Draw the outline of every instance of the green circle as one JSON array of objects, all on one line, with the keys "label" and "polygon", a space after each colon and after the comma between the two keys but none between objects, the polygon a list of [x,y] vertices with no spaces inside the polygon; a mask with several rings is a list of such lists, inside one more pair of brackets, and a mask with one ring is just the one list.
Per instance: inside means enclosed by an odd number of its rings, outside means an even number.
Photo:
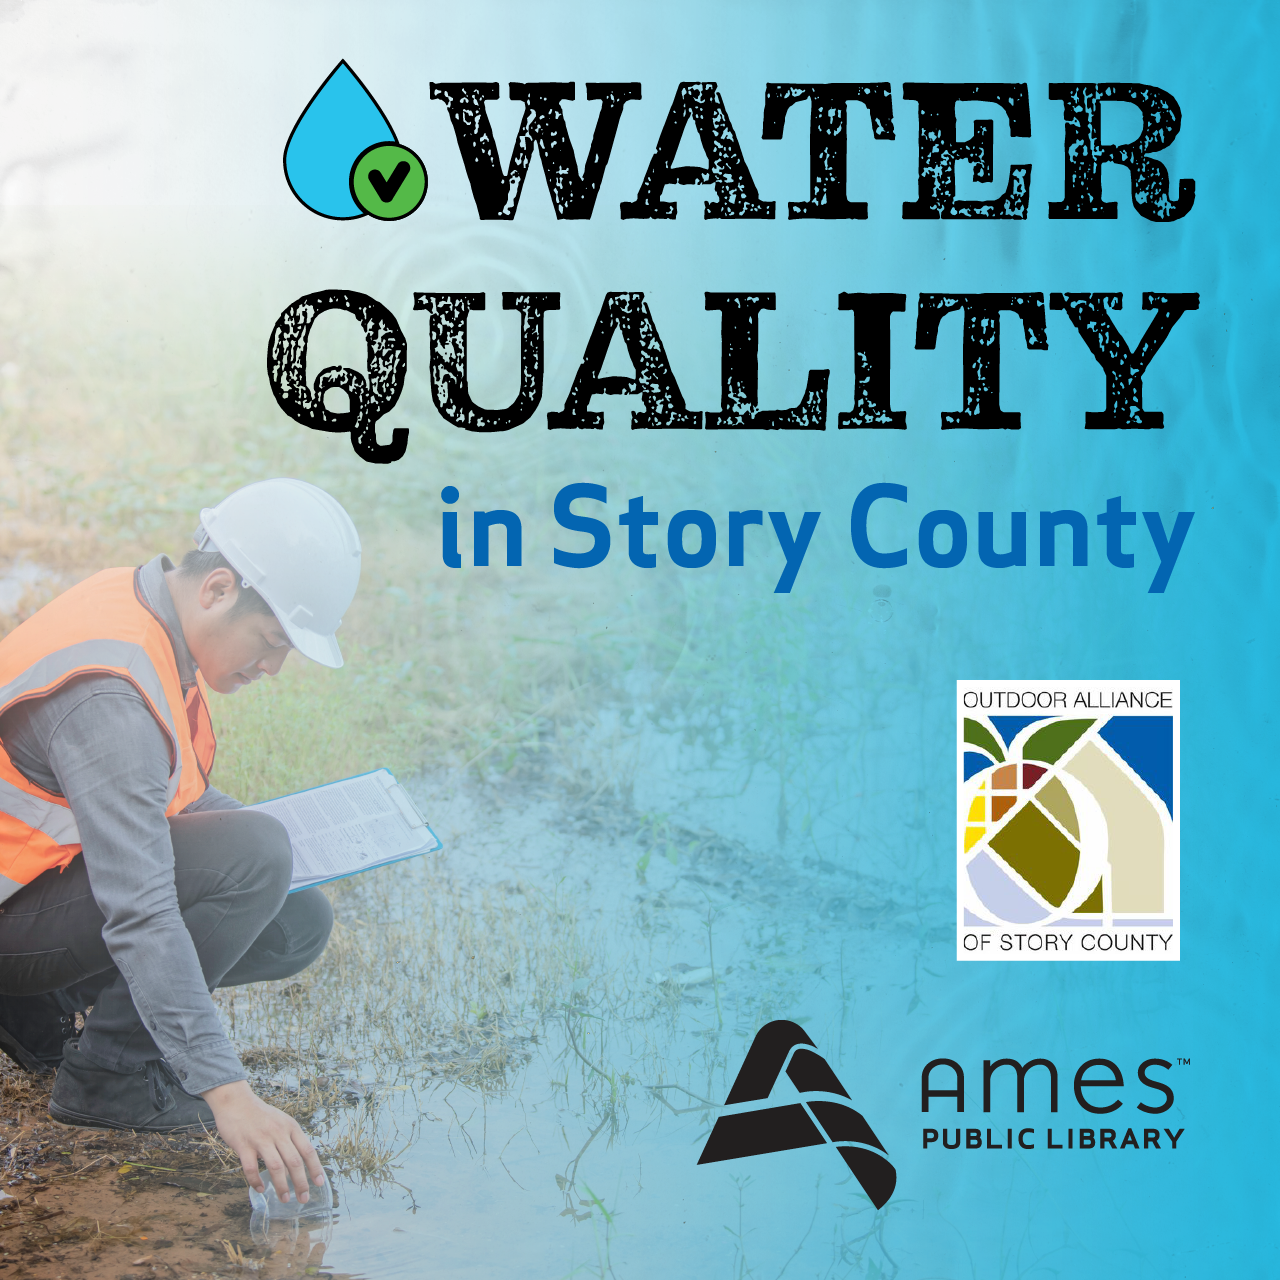
[{"label": "green circle", "polygon": [[427,187],[427,173],[421,160],[412,150],[397,143],[378,143],[368,148],[357,157],[350,174],[350,190],[355,203],[366,213],[380,220],[398,220],[414,212],[425,198]]}]

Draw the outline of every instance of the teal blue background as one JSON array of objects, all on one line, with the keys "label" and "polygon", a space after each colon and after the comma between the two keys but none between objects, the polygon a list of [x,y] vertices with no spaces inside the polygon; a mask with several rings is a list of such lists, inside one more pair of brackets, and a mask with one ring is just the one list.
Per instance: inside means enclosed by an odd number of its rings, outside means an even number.
[{"label": "teal blue background", "polygon": [[[853,1049],[835,1064],[895,1156],[910,1275],[1110,1277],[1263,1274],[1272,1255],[1270,1145],[1276,935],[1274,847],[1275,373],[1275,10],[1263,5],[869,4],[554,6],[437,12],[426,61],[406,57],[379,35],[345,50],[405,141],[424,156],[433,182],[427,204],[401,229],[355,227],[306,277],[317,288],[338,276],[387,302],[410,334],[410,384],[398,418],[422,434],[451,433],[427,407],[425,327],[408,310],[412,289],[487,290],[490,308],[472,342],[475,399],[504,404],[513,389],[514,329],[497,311],[500,289],[559,289],[563,310],[549,317],[546,408],[561,405],[605,289],[643,289],[689,405],[718,408],[718,317],[702,312],[703,290],[775,290],[778,310],[761,318],[761,405],[794,404],[808,368],[831,368],[830,428],[823,434],[630,433],[627,402],[610,402],[603,433],[545,433],[542,413],[510,437],[453,439],[447,447],[492,460],[493,482],[462,505],[504,506],[504,485],[533,470],[546,502],[526,523],[526,556],[550,555],[550,494],[576,479],[608,485],[612,520],[638,492],[664,515],[692,505],[718,515],[722,543],[715,565],[682,583],[709,668],[731,698],[751,696],[737,632],[803,622],[789,650],[800,678],[827,682],[826,736],[810,763],[823,856],[921,884],[932,901],[953,900],[954,681],[959,677],[1174,678],[1182,681],[1182,961],[1155,965],[957,965],[945,941],[928,952],[939,975],[914,1010],[888,988],[859,997]],[[1143,1058],[1191,1059],[1170,1074],[1178,1104],[1162,1120],[1187,1130],[1177,1153],[1116,1153],[1088,1163],[1043,1153],[1015,1168],[1007,1157],[919,1151],[919,1068],[931,1057],[956,1057],[969,1068],[969,1124],[978,1124],[982,1058],[1052,1056],[1065,1078],[1087,1057],[1114,1057],[1130,1079]],[[1027,352],[1013,323],[1004,325],[1002,404],[1023,414],[1019,433],[941,432],[939,412],[960,406],[959,317],[944,320],[936,352],[912,349],[917,293],[968,291],[1123,291],[1117,324],[1133,343],[1146,327],[1142,290],[1199,292],[1201,308],[1180,320],[1145,377],[1146,406],[1166,413],[1162,432],[1085,432],[1083,413],[1103,406],[1103,376],[1063,314],[1048,315],[1049,351]],[[645,98],[628,106],[592,222],[555,223],[536,160],[514,223],[478,225],[444,109],[427,100],[427,79],[641,79]],[[1127,175],[1109,167],[1104,192],[1121,206],[1115,222],[1049,222],[1045,206],[1062,195],[1062,114],[1046,90],[1052,80],[1140,81],[1164,87],[1182,105],[1182,135],[1160,160],[1197,184],[1194,210],[1175,224],[1147,223],[1131,208]],[[997,193],[1012,162],[1033,164],[1026,222],[903,222],[900,204],[915,197],[915,108],[900,96],[903,80],[1027,82],[1033,137],[1011,140],[1000,112],[969,108],[960,120],[995,115]],[[617,202],[633,198],[678,79],[717,79],[758,188],[784,215],[772,222],[703,221],[701,191],[682,188],[675,222],[620,222]],[[784,201],[807,196],[807,109],[793,108],[782,143],[759,140],[767,81],[890,80],[898,140],[871,142],[865,111],[851,107],[850,196],[870,204],[867,222],[788,222]],[[834,414],[852,403],[852,321],[835,307],[840,290],[905,292],[909,310],[894,320],[893,406],[908,411],[907,432],[836,432]],[[770,573],[727,569],[724,512],[754,506],[823,515],[793,594],[773,600]],[[1156,563],[1142,526],[1126,535],[1137,569],[1108,567],[1093,517],[1115,493],[1132,509],[1196,515],[1166,594],[1146,593]],[[852,556],[848,508],[863,485],[883,479],[909,486],[910,510],[880,520],[884,545],[910,545],[909,568],[873,571]],[[1093,528],[1089,568],[1034,568],[1036,511],[1079,508]],[[976,512],[1030,514],[1032,567],[995,572],[976,563]],[[914,526],[934,506],[959,510],[970,524],[970,555],[959,570],[930,570],[914,552]],[[500,154],[507,158],[520,108],[491,103]],[[877,583],[891,586],[894,616],[884,627],[864,623]],[[616,542],[611,559],[595,573],[631,574],[638,601],[650,587]],[[580,101],[568,114],[580,156],[596,109]],[[1117,108],[1106,140],[1132,138],[1138,113]],[[1098,1122],[1066,1103],[1058,1118],[1028,1113],[1028,1124]],[[1145,1121],[1129,1104],[1120,1127]],[[963,181],[962,196],[992,191]]]},{"label": "teal blue background", "polygon": [[[692,716],[719,708],[750,729],[775,685],[797,696],[788,730],[799,749],[790,795],[791,842],[921,903],[919,945],[861,933],[886,949],[874,971],[852,977],[849,1016],[830,983],[832,950],[811,957],[826,975],[795,1009],[892,1154],[900,1176],[887,1239],[905,1278],[1260,1276],[1275,1270],[1272,1152],[1277,941],[1275,679],[1277,8],[1261,2],[1212,8],[1179,0],[961,0],[824,2],[475,3],[146,5],[72,9],[117,54],[103,96],[93,61],[71,62],[64,24],[26,9],[14,42],[46,98],[19,97],[28,130],[10,132],[9,236],[56,265],[84,227],[92,267],[125,278],[175,350],[233,330],[237,349],[210,358],[209,387],[246,377],[250,432],[296,434],[297,471],[419,532],[439,529],[441,486],[462,487],[459,509],[513,507],[524,517],[526,569],[463,571],[586,578],[627,599],[632,624],[681,612],[665,671]],[[956,679],[1180,679],[1182,960],[1169,964],[958,964],[953,957]],[[703,311],[703,291],[775,291],[778,309],[761,316],[761,406],[794,405],[810,368],[830,368],[829,429],[823,433],[630,432],[628,399],[607,402],[603,432],[547,432],[544,412],[561,407],[606,290],[643,290],[688,404],[719,408],[719,316]],[[1190,1059],[1167,1074],[1178,1102],[1160,1121],[1187,1130],[1176,1152],[1009,1155],[920,1151],[919,1070],[930,1058],[955,1057],[968,1069],[967,1125],[979,1125],[982,1059],[1053,1057],[1065,1098],[1056,1118],[1028,1107],[1027,1125],[1079,1126],[1069,1078],[1085,1058],[1113,1057],[1131,1085],[1144,1058]],[[1144,378],[1146,406],[1166,414],[1162,432],[1086,432],[1083,414],[1103,407],[1103,374],[1064,315],[1048,313],[1048,351],[1026,351],[1016,325],[1004,323],[1002,403],[1023,415],[1020,432],[941,431],[938,415],[961,404],[960,317],[943,320],[936,351],[913,350],[918,293],[1122,291],[1116,322],[1132,344],[1146,328],[1142,291],[1200,293],[1200,309],[1180,319]],[[345,440],[290,425],[268,396],[263,353],[276,316],[299,295],[336,286],[366,291],[395,313],[410,343],[406,392],[379,429],[410,428],[408,456],[386,470],[359,463]],[[514,221],[479,223],[445,108],[430,98],[430,81],[499,81],[490,115],[505,164],[521,114],[507,81],[574,80],[580,95],[565,111],[580,160],[597,116],[583,82],[640,80],[644,98],[627,106],[591,222],[557,222],[536,157]],[[1159,159],[1197,186],[1191,214],[1165,226],[1138,217],[1123,170],[1104,173],[1116,221],[1049,221],[1047,204],[1062,197],[1062,106],[1046,96],[1051,81],[1137,81],[1164,87],[1182,106],[1181,136]],[[343,58],[431,174],[427,201],[402,223],[323,220],[292,198],[281,158],[298,113]],[[993,117],[997,193],[1011,164],[1032,164],[1029,217],[1023,222],[903,222],[900,205],[916,198],[916,107],[901,97],[903,81],[1026,82],[1033,135],[1013,140],[998,109],[962,108],[959,135]],[[489,307],[472,320],[471,393],[483,405],[507,404],[516,390],[517,327],[499,305],[502,290],[559,291],[562,309],[548,316],[545,398],[534,420],[507,434],[474,437],[444,424],[430,403],[427,318],[411,309],[414,291],[484,291]],[[676,221],[623,223],[680,80],[716,80],[762,198],[779,203],[775,221],[704,221],[702,189],[678,189]],[[781,142],[760,140],[765,82],[889,81],[897,140],[873,142],[863,108],[850,107],[849,195],[870,205],[866,222],[789,222],[785,202],[808,197],[808,107],[793,107]],[[727,1247],[734,1170],[696,1169],[693,1120],[684,1175],[635,1202],[625,1225],[651,1274],[707,1274],[699,1259]],[[908,413],[907,432],[836,431],[835,414],[853,403],[853,318],[836,307],[840,291],[904,292],[908,311],[893,318],[892,406]],[[721,546],[706,570],[672,569],[657,532],[658,570],[629,566],[615,516],[637,494],[664,517],[693,506],[717,517]],[[1129,510],[1196,514],[1166,593],[1147,593],[1156,560],[1142,524],[1125,535],[1135,569],[1109,567],[1093,517],[1118,493]],[[810,1152],[755,1164],[756,1242],[785,1258],[813,1207]],[[564,483],[607,485],[614,552],[593,571],[550,570],[551,547],[582,545],[553,527],[552,497]],[[727,511],[755,508],[823,514],[792,594],[771,593],[782,563],[769,530],[749,530],[747,567],[727,566]],[[847,522],[856,493],[879,480],[907,485],[910,507],[878,509],[876,538],[912,550],[907,568],[875,571],[854,557]],[[1035,568],[1037,511],[1080,509],[1091,521],[1090,566]],[[1031,567],[995,571],[976,561],[977,512],[1029,512]],[[704,816],[771,849],[779,779],[762,767],[741,797]],[[969,522],[970,556],[952,571],[921,565],[913,544],[920,516],[942,506]],[[165,342],[101,312],[94,342],[144,361],[164,389]],[[251,468],[212,431],[182,485]],[[318,326],[316,362],[359,363],[363,345],[339,325]],[[655,757],[641,782],[676,803],[685,780],[678,763]],[[1115,107],[1105,140],[1134,137],[1138,112]],[[586,612],[565,622],[585,646],[601,636]],[[381,1227],[347,1223],[353,1253]],[[875,587],[890,587],[891,619],[877,619]],[[557,1219],[535,1241],[564,1251]],[[961,197],[987,197],[993,188],[961,179]],[[801,936],[808,921],[780,918],[779,931]],[[1148,1120],[1128,1102],[1116,1127]]]}]

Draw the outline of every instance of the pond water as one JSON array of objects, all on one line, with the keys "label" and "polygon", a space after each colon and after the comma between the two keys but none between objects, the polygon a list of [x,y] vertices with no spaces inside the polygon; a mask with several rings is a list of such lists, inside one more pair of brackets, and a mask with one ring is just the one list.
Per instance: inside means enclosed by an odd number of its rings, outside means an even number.
[{"label": "pond water", "polygon": [[[454,878],[498,888],[518,877],[548,892],[573,895],[580,927],[598,947],[598,965],[533,1031],[525,1064],[508,1069],[505,1089],[430,1079],[381,1094],[400,1152],[393,1183],[338,1182],[341,1207],[325,1251],[325,1266],[377,1280],[414,1276],[569,1275],[767,1276],[896,1275],[910,1253],[910,1204],[874,1208],[833,1147],[807,1148],[701,1166],[698,1157],[757,1029],[775,1017],[801,1022],[889,1150],[906,1142],[908,1115],[895,1118],[882,1070],[863,1070],[881,1055],[879,1007],[902,1009],[924,998],[922,958],[947,943],[937,905],[919,903],[911,887],[869,878],[821,859],[810,840],[777,849],[769,800],[754,818],[744,801],[736,810],[743,832],[770,831],[754,841],[726,838],[699,820],[703,813],[725,819],[723,802],[698,803],[709,779],[671,771],[636,772],[629,802],[506,786],[485,790],[441,774],[416,780],[416,796],[444,841],[443,864]],[[773,1098],[796,1091],[782,1076]]]}]

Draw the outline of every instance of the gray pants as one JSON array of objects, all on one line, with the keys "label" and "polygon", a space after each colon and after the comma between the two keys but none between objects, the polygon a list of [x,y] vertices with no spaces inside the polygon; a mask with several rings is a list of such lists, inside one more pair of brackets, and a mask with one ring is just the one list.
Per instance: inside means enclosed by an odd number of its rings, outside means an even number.
[{"label": "gray pants", "polygon": [[[286,896],[293,858],[280,824],[248,810],[222,810],[170,818],[179,909],[195,947],[209,989],[284,978],[300,972],[323,952],[332,926],[332,911],[326,896],[316,887]],[[101,934],[105,920],[93,896],[83,858],[78,856],[62,872],[47,870],[0,905],[0,993],[19,996],[60,990],[80,1009],[92,1004],[80,1045],[93,1060],[114,1070],[131,1071],[162,1056],[134,1007],[127,983],[114,966]]]}]

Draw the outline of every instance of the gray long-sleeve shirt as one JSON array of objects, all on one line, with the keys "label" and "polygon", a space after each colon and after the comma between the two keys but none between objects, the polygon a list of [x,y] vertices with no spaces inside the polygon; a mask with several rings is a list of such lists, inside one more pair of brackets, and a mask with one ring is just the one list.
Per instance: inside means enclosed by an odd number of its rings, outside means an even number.
[{"label": "gray long-sleeve shirt", "polygon": [[[82,675],[48,696],[19,704],[0,717],[0,737],[15,767],[32,782],[67,799],[80,832],[86,868],[95,899],[104,916],[103,938],[138,1007],[148,1010],[149,1029],[162,1054],[183,1076],[184,1088],[194,1094],[247,1077],[213,1006],[193,943],[180,914],[174,879],[174,858],[166,809],[170,762],[168,740],[136,687],[121,676]],[[184,693],[195,680],[196,671],[163,573],[174,567],[167,557],[158,556],[142,568],[140,582],[144,597],[170,630]],[[241,807],[239,802],[210,787],[184,813]]]}]

